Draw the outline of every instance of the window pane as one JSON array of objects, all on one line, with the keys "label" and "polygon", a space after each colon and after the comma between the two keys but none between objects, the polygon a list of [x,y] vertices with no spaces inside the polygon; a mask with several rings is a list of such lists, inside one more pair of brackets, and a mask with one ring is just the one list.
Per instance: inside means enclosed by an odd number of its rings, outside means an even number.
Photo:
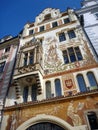
[{"label": "window pane", "polygon": [[34,30],[30,30],[29,33],[29,34],[33,34],[34,32]]},{"label": "window pane", "polygon": [[36,101],[37,99],[37,86],[38,85],[34,84],[32,86],[32,91],[31,98],[32,96],[32,101]]},{"label": "window pane", "polygon": [[27,64],[28,53],[25,53],[24,56],[24,66],[28,65]]},{"label": "window pane", "polygon": [[92,72],[88,72],[87,75],[90,85],[91,86],[97,86],[97,84],[94,74]]},{"label": "window pane", "polygon": [[67,63],[65,64],[69,63],[68,54],[67,56],[67,51],[65,49],[63,52],[64,63]]},{"label": "window pane", "polygon": [[83,77],[80,73],[78,76],[77,74],[77,81],[81,92],[85,92],[86,90],[86,85]]},{"label": "window pane", "polygon": [[61,42],[66,40],[65,33],[63,32],[64,33],[60,33],[59,36],[59,41]]},{"label": "window pane", "polygon": [[56,96],[61,96],[61,84],[59,79],[56,79],[55,82],[55,88]]},{"label": "window pane", "polygon": [[80,60],[78,61],[83,60],[83,58],[80,51],[79,47],[75,47],[75,51],[77,58],[77,60]]},{"label": "window pane", "polygon": [[69,56],[70,56],[70,60],[71,62],[75,62],[76,60],[76,56],[75,56],[73,48],[71,47],[72,48],[68,48]]},{"label": "window pane", "polygon": [[71,39],[76,37],[75,32],[73,30],[69,30],[71,31],[68,31],[69,38]]},{"label": "window pane", "polygon": [[58,26],[57,22],[53,22],[52,25],[53,28]]},{"label": "window pane", "polygon": [[44,31],[44,26],[41,26],[40,28],[40,32]]},{"label": "window pane", "polygon": [[27,102],[28,94],[28,87],[24,87],[23,96],[23,98],[24,102]]},{"label": "window pane", "polygon": [[52,96],[51,93],[51,82],[49,81],[47,82],[46,83],[46,98],[50,98]]},{"label": "window pane", "polygon": [[34,52],[30,52],[29,63],[29,64],[33,64],[34,62]]},{"label": "window pane", "polygon": [[66,24],[70,22],[69,18],[65,18],[67,19],[64,19],[64,23]]}]

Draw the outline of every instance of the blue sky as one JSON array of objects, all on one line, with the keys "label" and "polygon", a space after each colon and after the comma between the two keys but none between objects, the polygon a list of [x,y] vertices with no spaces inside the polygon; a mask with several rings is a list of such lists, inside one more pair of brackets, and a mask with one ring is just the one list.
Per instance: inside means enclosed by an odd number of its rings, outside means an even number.
[{"label": "blue sky", "polygon": [[67,7],[73,8],[75,9],[79,9],[81,5],[81,0],[0,0],[0,39],[5,36],[8,35],[16,36],[23,28],[26,23],[29,22],[33,22],[35,21],[35,17],[41,13],[45,8],[55,8],[60,9],[61,12],[66,11]]}]

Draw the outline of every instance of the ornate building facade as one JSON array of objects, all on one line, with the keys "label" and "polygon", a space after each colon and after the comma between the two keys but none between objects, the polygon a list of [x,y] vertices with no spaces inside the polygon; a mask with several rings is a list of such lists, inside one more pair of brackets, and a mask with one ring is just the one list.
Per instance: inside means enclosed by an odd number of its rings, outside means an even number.
[{"label": "ornate building facade", "polygon": [[[98,68],[98,64],[93,56],[93,51],[89,49],[88,44],[88,40],[83,30],[77,17],[72,9],[68,9],[67,11],[61,13],[59,9],[47,8],[36,17],[34,23],[27,23],[24,28],[20,35],[20,43],[17,55],[16,67],[15,67],[12,84],[10,85],[8,94],[4,110],[4,114],[1,129],[4,130],[88,130],[86,129],[93,130],[98,129]],[[95,124],[92,123],[95,122]]]},{"label": "ornate building facade", "polygon": [[9,36],[2,38],[0,42],[0,123],[2,119],[3,108],[5,101],[6,96],[7,94],[8,88],[11,81],[13,70],[15,62],[16,54],[16,53],[18,49],[19,41],[18,37],[16,37],[12,38],[12,36]]},{"label": "ornate building facade", "polygon": [[76,13],[80,16],[82,23],[84,29],[91,42],[89,46],[93,51],[94,55],[94,56],[98,62],[98,0],[83,0],[82,4],[82,8],[76,11]]}]

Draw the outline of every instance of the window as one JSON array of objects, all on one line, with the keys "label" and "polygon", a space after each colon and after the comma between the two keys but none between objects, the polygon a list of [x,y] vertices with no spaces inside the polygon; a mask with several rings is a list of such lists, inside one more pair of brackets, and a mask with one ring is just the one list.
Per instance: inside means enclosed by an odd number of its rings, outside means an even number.
[{"label": "window", "polygon": [[0,73],[2,73],[4,69],[5,63],[6,62],[2,62],[1,64],[0,62]]},{"label": "window", "polygon": [[76,36],[74,30],[70,30],[69,32],[68,30],[68,35],[70,39],[77,37]]},{"label": "window", "polygon": [[72,48],[68,48],[68,51],[70,59],[71,62],[75,62],[76,60],[76,58],[75,53],[73,48],[71,47]]},{"label": "window", "polygon": [[29,60],[29,64],[33,64],[34,62],[34,52],[30,52]]},{"label": "window", "polygon": [[40,32],[44,31],[44,26],[41,26],[40,28]]},{"label": "window", "polygon": [[83,60],[83,58],[80,51],[79,47],[72,47],[68,48],[68,49],[63,51],[63,56],[64,62],[65,64],[71,62],[71,63],[77,61]]},{"label": "window", "polygon": [[94,74],[92,72],[88,72],[87,75],[90,85],[90,87],[96,87],[97,89],[97,84]]},{"label": "window", "polygon": [[26,87],[28,86],[24,87],[23,96],[23,101],[26,102],[27,102],[28,96],[28,87]]},{"label": "window", "polygon": [[30,126],[27,128],[25,129],[28,130],[63,130],[65,129],[61,127],[56,124],[55,124],[48,122],[45,121],[45,122],[38,123]]},{"label": "window", "polygon": [[96,112],[90,111],[92,112],[88,112],[87,115],[89,123],[90,129],[93,130],[98,130],[98,118]]},{"label": "window", "polygon": [[75,47],[75,51],[78,61],[83,60],[83,58],[80,51],[79,47]]},{"label": "window", "polygon": [[34,30],[30,30],[29,33],[30,35],[34,33]]},{"label": "window", "polygon": [[64,19],[64,24],[66,24],[70,22],[69,18],[65,18],[67,19]]},{"label": "window", "polygon": [[59,41],[61,42],[66,40],[64,31],[63,33],[60,33],[59,36]]},{"label": "window", "polygon": [[33,84],[32,87],[32,91],[31,98],[32,96],[32,101],[36,101],[37,99],[37,84]]},{"label": "window", "polygon": [[27,65],[28,53],[25,53],[24,56],[24,66],[26,66]]},{"label": "window", "polygon": [[84,92],[88,89],[86,89],[86,84],[84,78],[82,74],[78,74],[80,75],[77,75],[77,81],[79,86],[80,92]]},{"label": "window", "polygon": [[59,79],[56,79],[55,82],[55,90],[56,96],[61,96],[62,95],[61,92],[61,84]]},{"label": "window", "polygon": [[51,14],[47,14],[46,16],[45,14],[44,21],[47,20],[51,19]]},{"label": "window", "polygon": [[5,48],[5,53],[10,51],[10,45],[9,47]]},{"label": "window", "polygon": [[57,22],[53,22],[52,25],[53,28],[58,26]]},{"label": "window", "polygon": [[69,60],[68,55],[66,50],[63,51],[63,56],[64,62],[65,64],[69,63]]},{"label": "window", "polygon": [[48,81],[46,83],[46,98],[51,98],[51,83],[52,82]]}]

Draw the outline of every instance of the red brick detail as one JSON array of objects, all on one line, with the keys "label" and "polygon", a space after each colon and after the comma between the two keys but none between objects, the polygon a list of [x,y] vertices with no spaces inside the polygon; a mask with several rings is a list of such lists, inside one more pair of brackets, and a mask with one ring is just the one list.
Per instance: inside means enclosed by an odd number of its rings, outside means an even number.
[{"label": "red brick detail", "polygon": [[51,25],[50,27],[50,23],[46,25],[46,30],[49,29],[50,29]]},{"label": "red brick detail", "polygon": [[36,26],[35,31],[36,34],[38,32],[38,28]]},{"label": "red brick detail", "polygon": [[61,19],[60,21],[59,19],[58,24],[61,25],[63,24]]}]

